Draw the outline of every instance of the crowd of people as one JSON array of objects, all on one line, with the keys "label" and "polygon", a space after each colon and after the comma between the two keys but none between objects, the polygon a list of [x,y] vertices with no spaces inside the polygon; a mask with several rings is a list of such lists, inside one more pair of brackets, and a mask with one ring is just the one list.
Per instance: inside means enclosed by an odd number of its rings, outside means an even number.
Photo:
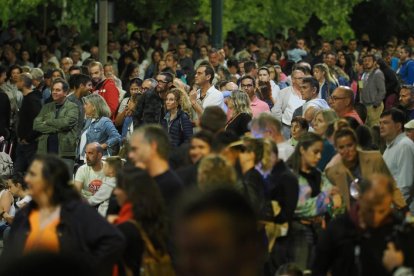
[{"label": "crowd of people", "polygon": [[211,48],[207,29],[200,21],[191,32],[176,24],[154,31],[134,31],[129,35],[126,22],[122,21],[108,34],[108,57],[104,64],[98,61],[99,47],[78,41],[79,33],[65,26],[49,29],[45,35],[31,28],[20,30],[11,22],[0,34],[0,144],[0,231],[4,245],[1,270],[8,275],[32,273],[40,269],[85,275],[408,275],[414,275],[414,121],[414,39],[411,35],[406,41],[391,38],[384,47],[372,46],[367,35],[345,42],[339,37],[333,41],[303,38],[292,28],[287,37],[279,35],[273,41],[260,34],[250,34],[242,38],[230,32],[222,49]]}]

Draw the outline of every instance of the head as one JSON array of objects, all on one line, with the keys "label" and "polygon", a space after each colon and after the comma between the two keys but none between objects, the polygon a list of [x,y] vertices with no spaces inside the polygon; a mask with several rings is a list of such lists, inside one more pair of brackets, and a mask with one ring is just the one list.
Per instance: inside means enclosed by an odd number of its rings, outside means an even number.
[{"label": "head", "polygon": [[152,78],[148,78],[150,79],[145,79],[142,83],[142,87],[141,89],[143,93],[145,93],[150,90],[150,91],[154,90],[157,86],[157,84],[158,84],[156,80]]},{"label": "head", "polygon": [[293,118],[291,122],[291,133],[293,138],[297,141],[298,141],[300,137],[304,134],[308,132],[309,128],[309,124],[307,120],[305,118],[301,117],[298,116],[298,117]]},{"label": "head", "polygon": [[68,74],[69,72],[70,67],[73,65],[73,60],[69,57],[65,57],[61,59],[60,66],[65,74]]},{"label": "head", "polygon": [[340,155],[344,164],[347,165],[354,165],[357,160],[358,156],[357,145],[358,147],[358,141],[356,133],[350,128],[343,128],[338,130],[334,134],[334,143],[336,150]]},{"label": "head", "polygon": [[[33,68],[30,73],[32,76],[32,84],[36,87],[37,87],[44,82],[44,72],[39,68]],[[2,83],[0,80],[0,84]]]},{"label": "head", "polygon": [[376,66],[376,58],[375,56],[371,54],[368,54],[363,57],[363,67],[365,71],[369,71],[373,70]]},{"label": "head", "polygon": [[70,67],[69,70],[69,75],[81,74],[82,72],[82,71],[80,66],[76,66],[74,65]]},{"label": "head", "polygon": [[402,107],[409,109],[414,109],[414,86],[412,85],[403,85],[400,90],[399,97],[399,102]]},{"label": "head", "polygon": [[178,89],[172,89],[166,93],[165,102],[166,110],[170,112],[178,109],[179,107],[180,109],[180,102],[181,98],[180,93]]},{"label": "head", "polygon": [[175,54],[170,53],[165,56],[165,60],[166,66],[172,69],[173,69],[177,68],[178,60],[178,56]]},{"label": "head", "polygon": [[257,65],[255,61],[249,61],[251,60],[244,62],[244,68],[245,74],[250,76],[254,78],[258,77],[257,76],[258,71],[257,69]]},{"label": "head", "polygon": [[323,144],[323,138],[316,133],[308,132],[301,136],[295,148],[294,152],[287,161],[294,173],[298,174],[300,170],[304,168],[311,169],[315,168],[320,160],[322,156]]},{"label": "head", "polygon": [[302,81],[305,76],[304,72],[300,70],[294,70],[292,73],[291,78],[292,76],[292,86],[298,89],[299,90],[302,83]]},{"label": "head", "polygon": [[300,90],[302,97],[303,100],[308,101],[309,101],[318,97],[319,89],[319,83],[315,78],[311,77],[306,77],[302,79],[302,83],[300,86]]},{"label": "head", "polygon": [[270,80],[270,72],[268,68],[266,67],[261,67],[258,71],[258,75],[259,81],[269,82]]},{"label": "head", "polygon": [[90,76],[92,80],[95,85],[99,83],[104,78],[104,74],[103,67],[101,63],[96,61],[94,61],[90,63],[88,67]]},{"label": "head", "polygon": [[7,71],[5,67],[0,65],[0,85],[4,84],[7,78]]},{"label": "head", "polygon": [[67,165],[63,160],[54,155],[38,155],[33,160],[24,179],[28,185],[29,193],[36,204],[47,202],[52,206],[56,206],[74,199],[79,199],[79,195],[70,184],[71,179]]},{"label": "head", "polygon": [[85,112],[85,116],[88,118],[93,118],[110,117],[111,113],[110,109],[108,105],[103,97],[97,94],[91,94],[83,98],[84,108]]},{"label": "head", "polygon": [[273,146],[274,143],[269,139],[259,138],[254,138],[246,136],[243,139],[243,144],[245,148],[244,152],[248,154],[253,152],[254,160],[254,164],[259,168],[262,173],[270,173],[270,171],[273,167],[274,163],[272,158]]},{"label": "head", "polygon": [[101,164],[104,152],[100,144],[96,142],[94,142],[87,145],[86,144],[85,151],[85,156],[86,164],[91,167],[94,167]]},{"label": "head", "polygon": [[142,94],[142,86],[143,82],[142,79],[138,78],[133,78],[129,80],[129,90],[131,97],[131,98],[135,99],[135,98],[138,94]]},{"label": "head", "polygon": [[177,266],[182,275],[240,275],[244,272],[250,271],[253,276],[257,267],[257,262],[260,258],[259,237],[257,229],[255,213],[243,196],[232,189],[218,188],[190,195],[176,214],[174,222],[174,233],[177,250]]},{"label": "head", "polygon": [[60,68],[56,68],[52,70],[51,75],[52,81],[58,78],[61,78],[65,80],[65,76],[63,72]]},{"label": "head", "polygon": [[92,88],[92,82],[91,78],[87,75],[82,74],[79,74],[71,76],[70,81],[72,83],[76,94],[78,94],[80,98],[82,98],[86,96],[91,92]]},{"label": "head", "polygon": [[52,81],[52,97],[53,101],[57,104],[63,104],[63,103],[66,99],[66,97],[69,91],[69,87],[68,83],[65,80],[58,78]]},{"label": "head", "polygon": [[404,132],[404,126],[406,119],[404,112],[399,109],[395,108],[393,108],[383,112],[380,117],[380,136],[388,143],[392,142],[397,136],[403,132]]},{"label": "head", "polygon": [[328,126],[338,119],[338,117],[334,110],[321,110],[316,113],[313,121],[312,122],[312,126],[313,128],[315,133],[323,137],[324,137]]},{"label": "head", "polygon": [[211,66],[215,67],[219,66],[220,62],[220,56],[216,49],[211,49],[213,50],[210,50],[208,57],[209,58],[209,62],[211,65]]},{"label": "head", "polygon": [[207,85],[211,85],[213,81],[215,75],[213,67],[212,67],[208,65],[201,65],[196,69],[195,80],[195,84],[201,87]]},{"label": "head", "polygon": [[248,75],[244,75],[240,80],[240,84],[241,90],[245,92],[249,97],[251,99],[253,99],[255,96],[255,91],[256,89],[255,84],[255,80],[252,76]]},{"label": "head", "polygon": [[210,106],[206,108],[205,108],[203,113],[199,120],[199,125],[201,129],[209,131],[215,134],[221,131],[225,128],[227,120],[227,117],[222,108],[221,108],[217,106]]},{"label": "head", "polygon": [[409,46],[406,45],[401,47],[399,53],[401,63],[402,62],[403,62],[411,58],[412,54],[412,48]]},{"label": "head", "polygon": [[156,125],[145,125],[135,130],[131,137],[130,142],[130,151],[128,156],[135,164],[139,163],[148,164],[153,161],[158,159],[167,160],[169,155],[170,147],[170,142],[167,134],[164,129],[160,126]]},{"label": "head", "polygon": [[194,164],[196,163],[211,152],[211,145],[213,140],[213,136],[212,133],[206,130],[201,130],[193,135],[191,139],[190,144],[189,155],[192,163]]},{"label": "head", "polygon": [[103,172],[105,176],[110,177],[116,177],[117,173],[121,171],[123,166],[123,162],[120,156],[111,156],[106,158],[105,157],[105,162],[103,166]]},{"label": "head", "polygon": [[29,90],[31,90],[32,86],[32,75],[29,73],[22,73],[21,75],[20,73],[18,80],[16,84],[17,88],[22,91]]},{"label": "head", "polygon": [[329,69],[326,64],[320,63],[319,64],[315,64],[313,68],[313,76],[321,83],[326,80],[329,70]]},{"label": "head", "polygon": [[252,111],[250,105],[250,101],[249,97],[246,93],[242,91],[236,90],[237,91],[233,91],[230,97],[228,102],[228,106],[233,112],[233,116],[236,116],[237,114],[246,113],[252,115]]},{"label": "head", "polygon": [[172,74],[164,72],[162,72],[157,75],[156,80],[157,81],[156,92],[160,95],[165,95],[166,92],[170,89],[173,84],[173,78]]},{"label": "head", "polygon": [[270,139],[278,143],[285,141],[281,132],[282,126],[280,121],[270,114],[266,113],[261,113],[260,115],[254,118],[251,122],[251,133],[253,137],[258,138],[265,138]]},{"label": "head", "polygon": [[24,175],[21,173],[16,173],[8,179],[8,188],[12,195],[17,198],[17,197],[21,197],[22,193],[23,193],[28,190],[28,186],[24,179]]},{"label": "head", "polygon": [[18,80],[19,76],[22,72],[22,70],[20,66],[18,65],[13,65],[9,67],[7,74],[7,80],[11,81],[10,82],[15,84]]},{"label": "head", "polygon": [[354,101],[354,93],[351,88],[343,86],[340,86],[334,90],[329,99],[329,103],[331,107],[340,117],[345,113],[353,109]]},{"label": "head", "polygon": [[201,161],[198,167],[197,177],[197,181],[198,187],[202,190],[210,189],[216,187],[229,185],[230,186],[235,186],[237,179],[236,173],[233,165],[228,162],[225,158],[220,155],[215,154],[211,154],[204,157]]},{"label": "head", "polygon": [[336,65],[337,60],[337,56],[334,52],[330,52],[326,54],[326,57],[324,61],[328,67],[332,67]]}]

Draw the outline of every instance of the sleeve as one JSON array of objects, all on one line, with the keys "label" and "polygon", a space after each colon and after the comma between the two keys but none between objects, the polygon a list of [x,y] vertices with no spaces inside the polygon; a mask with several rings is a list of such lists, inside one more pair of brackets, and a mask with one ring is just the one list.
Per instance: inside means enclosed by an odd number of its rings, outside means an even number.
[{"label": "sleeve", "polygon": [[75,179],[73,179],[77,182],[79,182],[83,184],[84,185],[86,177],[85,172],[85,166],[80,166],[75,175]]},{"label": "sleeve", "polygon": [[88,203],[93,206],[99,205],[101,203],[110,198],[112,192],[115,187],[115,181],[117,181],[113,178],[104,177],[106,178],[103,181],[102,185],[96,193],[88,199]]},{"label": "sleeve", "polygon": [[378,93],[377,100],[376,104],[380,104],[383,100],[384,99],[386,94],[385,83],[385,79],[384,75],[380,70],[378,74],[376,74],[376,86]]},{"label": "sleeve", "polygon": [[191,120],[190,120],[188,115],[185,113],[183,113],[181,117],[181,123],[183,134],[183,143],[189,142],[191,138],[193,135],[193,128]]},{"label": "sleeve", "polygon": [[407,144],[403,144],[397,158],[397,166],[399,170],[398,174],[394,176],[397,183],[405,200],[409,199],[411,196],[412,188],[414,180],[414,172],[413,168],[414,160],[414,146],[409,145]]},{"label": "sleeve", "polygon": [[46,134],[55,133],[59,130],[55,127],[50,125],[48,125],[44,122],[47,120],[49,111],[48,109],[48,105],[44,105],[40,112],[35,119],[33,125],[33,129],[43,134]]},{"label": "sleeve", "polygon": [[[41,101],[39,100],[41,99],[37,100],[30,106],[29,113],[30,118],[35,118],[40,112],[42,108]],[[30,136],[28,137],[27,138],[28,141],[32,141],[38,137],[39,133],[40,132],[33,131],[31,133],[30,131]]]},{"label": "sleeve", "polygon": [[104,124],[105,125],[104,129],[107,136],[108,137],[106,143],[109,146],[107,147],[111,147],[117,144],[120,144],[121,142],[121,137],[117,130],[112,122],[108,119]]},{"label": "sleeve", "polygon": [[64,105],[67,105],[67,111],[63,113],[63,112],[60,113],[58,118],[54,119],[54,118],[49,119],[45,121],[45,124],[54,128],[58,131],[65,131],[69,130],[73,128],[77,125],[79,116],[79,112],[77,107],[76,104],[70,103],[72,102],[68,102]]},{"label": "sleeve", "polygon": [[281,223],[290,222],[293,218],[294,213],[298,202],[299,187],[297,178],[293,175],[289,174],[283,174],[280,179],[273,179],[270,181],[276,181],[284,185],[283,191],[284,193],[282,197],[284,199],[283,202],[278,202],[281,207],[281,211],[274,219],[274,223]]},{"label": "sleeve", "polygon": [[224,98],[221,92],[218,92],[213,95],[215,96],[210,98],[208,102],[203,105],[203,109],[204,109],[209,106],[216,106],[223,107],[224,103]]},{"label": "sleeve", "polygon": [[129,99],[130,98],[124,98],[120,104],[118,110],[118,114],[123,112],[125,109],[128,103]]},{"label": "sleeve", "polygon": [[105,93],[99,93],[105,100],[109,107],[111,111],[112,116],[115,114],[118,107],[119,101],[119,91],[115,85],[116,84],[112,81],[106,81],[104,88],[105,89]]},{"label": "sleeve", "polygon": [[282,117],[282,109],[283,95],[287,92],[283,90],[281,90],[271,111],[274,116],[280,121],[281,121]]},{"label": "sleeve", "polygon": [[407,77],[408,83],[409,85],[413,85],[414,83],[414,61],[410,61],[410,62],[407,69],[408,73],[407,71]]}]

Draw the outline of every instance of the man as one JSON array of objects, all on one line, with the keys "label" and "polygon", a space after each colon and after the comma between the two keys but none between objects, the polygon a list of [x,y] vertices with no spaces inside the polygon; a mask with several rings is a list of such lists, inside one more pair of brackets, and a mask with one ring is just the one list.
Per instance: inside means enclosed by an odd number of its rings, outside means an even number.
[{"label": "man", "polygon": [[384,108],[383,101],[385,97],[386,93],[385,84],[385,79],[384,75],[381,70],[377,67],[375,55],[368,55],[364,56],[363,60],[364,72],[361,79],[362,83],[362,89],[360,95],[360,102],[366,106],[367,110],[367,120],[366,122],[367,126],[372,127],[379,124],[379,119],[382,112]]},{"label": "man", "polygon": [[294,111],[292,118],[294,118],[298,116],[303,117],[309,122],[312,122],[314,113],[319,110],[329,109],[328,103],[323,99],[318,98],[319,88],[319,82],[315,78],[311,77],[305,77],[302,81],[300,88],[301,95],[303,100],[305,100],[305,103]]},{"label": "man", "polygon": [[81,74],[82,72],[81,67],[76,65],[74,65],[70,67],[69,70],[69,75],[71,76],[77,74]]},{"label": "man", "polygon": [[119,104],[119,91],[115,84],[115,82],[111,79],[105,78],[102,63],[94,61],[89,64],[89,72],[94,86],[93,89],[93,93],[97,93],[103,97],[108,105],[111,111],[111,118],[114,119],[116,114],[117,109]]},{"label": "man", "polygon": [[171,69],[171,73],[177,77],[178,78],[180,78],[184,76],[185,74],[186,73],[182,70],[178,68],[178,66],[179,58],[177,54],[169,53],[167,53],[165,57],[165,61],[167,68]]},{"label": "man", "polygon": [[252,119],[251,126],[251,132],[254,138],[267,138],[272,140],[277,144],[279,156],[278,156],[280,160],[286,161],[294,151],[294,147],[290,145],[289,141],[286,141],[282,133],[282,124],[275,118],[270,114],[266,113],[262,113],[257,117]]},{"label": "man", "polygon": [[180,65],[180,67],[184,72],[186,76],[192,75],[194,69],[194,65],[192,59],[188,57],[186,52],[187,48],[187,46],[184,42],[180,42],[182,43],[179,43],[177,48],[178,58],[178,62]]},{"label": "man", "polygon": [[257,229],[257,219],[254,211],[248,202],[235,190],[220,188],[201,193],[193,193],[187,197],[187,200],[175,217],[174,226],[174,233],[177,251],[177,265],[181,275],[185,276],[196,275],[234,276],[249,275],[259,275],[264,254],[264,249],[260,244],[260,235]]},{"label": "man", "polygon": [[330,98],[329,99],[329,103],[332,109],[337,113],[338,117],[342,118],[351,117],[358,121],[359,124],[362,125],[364,124],[362,120],[356,111],[354,107],[354,92],[349,87],[341,86],[334,90]]},{"label": "man", "polygon": [[37,91],[41,94],[41,103],[44,104],[50,102],[51,98],[51,92],[49,88],[45,85],[44,76],[44,72],[39,68],[33,68],[30,73],[32,77],[32,84]]},{"label": "man", "polygon": [[18,113],[17,130],[17,134],[18,142],[16,152],[16,158],[14,166],[14,172],[24,173],[27,169],[33,159],[37,149],[37,144],[36,139],[39,135],[39,133],[33,130],[33,123],[35,118],[39,113],[42,107],[40,91],[34,90],[32,88],[32,76],[28,73],[22,73],[19,77],[17,84],[17,88],[23,93],[23,98],[22,105]]},{"label": "man", "polygon": [[344,85],[348,86],[350,83],[350,79],[348,75],[339,67],[336,65],[337,61],[337,56],[335,52],[328,52],[325,57],[324,62],[327,65],[338,81],[340,85]]},{"label": "man", "polygon": [[336,218],[330,223],[317,244],[315,260],[312,270],[312,275],[327,275],[328,271],[331,276],[352,275],[391,275],[382,264],[382,258],[384,250],[389,246],[395,246],[396,241],[405,256],[404,266],[414,267],[414,251],[411,246],[414,242],[414,232],[412,226],[405,227],[404,231],[396,230],[397,226],[401,227],[404,220],[392,212],[392,194],[393,190],[391,180],[388,176],[376,174],[372,176],[369,180],[360,182],[360,193],[358,203],[347,213]]},{"label": "man", "polygon": [[264,112],[270,112],[269,105],[265,102],[261,100],[257,97],[256,92],[255,79],[249,75],[244,75],[240,80],[240,84],[242,92],[243,91],[249,96],[250,102],[250,106],[252,110],[253,117],[255,117],[259,115]]},{"label": "man", "polygon": [[357,61],[359,57],[359,53],[357,49],[358,45],[357,44],[357,40],[355,39],[350,39],[348,43],[348,53],[353,55],[353,60],[356,61]]},{"label": "man", "polygon": [[84,105],[82,101],[82,98],[88,95],[92,89],[92,82],[90,77],[86,75],[82,74],[76,74],[78,75],[73,75],[71,78],[71,83],[73,83],[73,93],[72,93],[66,98],[70,101],[74,103],[78,106],[79,112],[78,124],[77,124],[79,132],[79,136],[80,135],[83,128],[85,117]]},{"label": "man", "polygon": [[300,86],[305,75],[303,71],[299,70],[294,70],[292,73],[292,86],[287,87],[281,90],[279,94],[276,102],[272,110],[273,115],[283,124],[283,128],[282,132],[286,140],[290,138],[290,129],[293,113],[296,109],[304,104],[304,100],[302,99],[301,90]]},{"label": "man", "polygon": [[156,80],[152,78],[148,78],[150,79],[145,79],[142,84],[142,89],[141,89],[143,93],[146,93],[147,91],[151,91],[155,89],[157,85],[158,84]]},{"label": "man", "polygon": [[413,85],[414,83],[414,62],[411,58],[412,54],[412,48],[408,46],[402,46],[399,52],[400,60],[400,66],[398,70],[397,69],[397,73],[404,83],[408,85]]},{"label": "man", "polygon": [[409,139],[404,133],[405,114],[400,109],[393,108],[382,113],[380,121],[380,136],[385,140],[387,147],[383,154],[384,159],[390,171],[397,183],[398,188],[400,189],[412,213],[414,213],[413,188],[414,178],[414,142]]},{"label": "man", "polygon": [[139,126],[143,124],[159,124],[164,117],[165,113],[164,106],[164,102],[166,94],[173,84],[173,76],[169,73],[161,72],[156,76],[157,85],[154,90],[147,91],[138,101],[134,116],[134,126]]},{"label": "man", "polygon": [[196,90],[194,86],[189,95],[192,107],[196,112],[198,117],[201,117],[204,109],[209,106],[218,106],[224,110],[224,99],[223,95],[220,91],[216,89],[212,83],[215,75],[214,70],[211,66],[207,65],[202,65],[197,68],[195,78],[195,84],[200,89]]},{"label": "man", "polygon": [[167,133],[163,130],[161,126],[153,125],[145,125],[134,131],[130,140],[130,148],[129,157],[136,167],[144,167],[152,178],[153,178],[159,187],[168,209],[174,206],[175,201],[180,194],[183,188],[183,184],[175,172],[170,169],[168,162],[168,158],[170,150],[170,142]]},{"label": "man", "polygon": [[52,96],[53,102],[44,105],[34,121],[33,129],[41,133],[41,135],[38,140],[38,147],[37,152],[42,154],[47,153],[54,153],[60,156],[68,166],[70,172],[73,172],[73,168],[76,149],[76,143],[78,139],[78,126],[77,126],[79,114],[77,105],[71,102],[66,99],[69,89],[68,84],[62,79],[55,79],[52,84]]},{"label": "man", "polygon": [[410,121],[404,125],[405,132],[408,138],[410,138],[414,143],[414,120],[412,120]]},{"label": "man", "polygon": [[91,143],[86,146],[85,151],[85,157],[86,163],[79,167],[77,171],[75,176],[74,183],[76,188],[86,200],[92,196],[98,191],[102,184],[105,177],[103,167],[104,164],[102,160],[103,155],[104,151],[99,143]]},{"label": "man", "polygon": [[244,64],[245,75],[247,75],[255,79],[256,79],[258,74],[258,70],[256,62],[252,61],[246,61]]},{"label": "man", "polygon": [[73,60],[69,57],[64,57],[61,59],[60,66],[62,70],[65,75],[66,79],[69,79],[70,75],[69,71],[71,67],[72,65],[73,67]]},{"label": "man", "polygon": [[400,104],[403,108],[406,114],[407,118],[407,120],[411,120],[414,119],[414,86],[410,85],[403,85],[401,88],[399,96],[399,102]]}]

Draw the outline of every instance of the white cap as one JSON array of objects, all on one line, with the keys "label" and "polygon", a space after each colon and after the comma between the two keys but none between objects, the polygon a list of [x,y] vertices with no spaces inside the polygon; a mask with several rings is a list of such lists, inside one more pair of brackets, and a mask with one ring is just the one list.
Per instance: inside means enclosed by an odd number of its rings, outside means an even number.
[{"label": "white cap", "polygon": [[404,128],[407,129],[414,129],[414,119],[410,121],[404,125]]}]

